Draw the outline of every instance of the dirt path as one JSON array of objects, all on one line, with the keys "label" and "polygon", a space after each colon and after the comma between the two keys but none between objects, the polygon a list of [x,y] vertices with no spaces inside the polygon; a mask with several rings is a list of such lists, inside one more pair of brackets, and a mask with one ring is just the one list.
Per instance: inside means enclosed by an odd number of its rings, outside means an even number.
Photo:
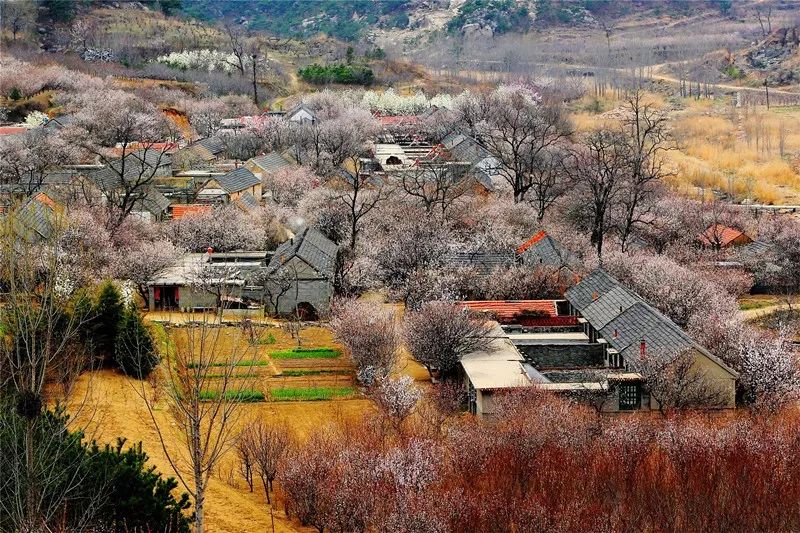
[{"label": "dirt path", "polygon": [[780,311],[789,309],[789,305],[785,303],[781,303],[753,309],[741,310],[739,312],[740,316],[746,320],[749,321],[755,320],[774,313]]}]

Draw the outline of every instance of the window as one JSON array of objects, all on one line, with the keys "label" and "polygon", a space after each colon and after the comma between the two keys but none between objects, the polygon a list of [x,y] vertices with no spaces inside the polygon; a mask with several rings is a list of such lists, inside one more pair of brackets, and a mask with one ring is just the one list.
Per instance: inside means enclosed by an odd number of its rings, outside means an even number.
[{"label": "window", "polygon": [[632,410],[639,409],[641,404],[641,391],[639,383],[621,383],[619,386],[619,410]]}]

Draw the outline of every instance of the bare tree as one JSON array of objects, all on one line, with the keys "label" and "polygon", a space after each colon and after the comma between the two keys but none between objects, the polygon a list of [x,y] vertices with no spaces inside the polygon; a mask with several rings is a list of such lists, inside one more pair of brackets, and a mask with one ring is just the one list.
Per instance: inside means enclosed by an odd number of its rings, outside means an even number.
[{"label": "bare tree", "polygon": [[20,1],[5,1],[0,3],[0,29],[7,29],[11,32],[13,41],[16,42],[18,34],[27,31],[34,23],[36,15],[36,4],[32,2]]},{"label": "bare tree", "polygon": [[[762,8],[758,7],[755,10],[756,16],[761,27],[762,37],[766,37],[768,35],[772,33],[771,24],[771,16],[772,6],[768,5],[766,8],[766,12],[764,18],[762,18]],[[767,26],[765,27],[764,23],[764,19],[766,19]]]},{"label": "bare tree", "polygon": [[570,135],[571,130],[569,122],[561,106],[557,103],[544,101],[539,94],[527,87],[502,87],[491,93],[466,97],[460,102],[459,109],[464,127],[479,139],[499,162],[493,170],[505,179],[512,188],[515,201],[522,202],[539,177],[542,165],[550,161],[543,155],[547,148],[555,146]]},{"label": "bare tree", "polygon": [[[66,398],[79,374],[91,365],[91,357],[79,341],[82,327],[90,317],[79,309],[77,290],[81,282],[72,266],[76,262],[68,260],[59,245],[66,223],[56,215],[46,217],[47,235],[31,233],[24,205],[6,216],[3,222],[0,255],[0,279],[4,288],[3,304],[0,310],[2,337],[0,344],[0,389],[11,404],[18,423],[4,419],[1,424],[15,433],[14,437],[21,446],[3,450],[0,456],[4,472],[15,473],[2,481],[16,497],[12,500],[0,502],[5,513],[12,518],[14,529],[20,531],[46,531],[56,523],[66,503],[80,485],[80,466],[76,457],[65,457],[66,450],[60,443],[69,437],[66,426],[55,425],[46,410],[48,402]],[[79,416],[84,406],[79,400],[73,408],[73,416]]]},{"label": "bare tree", "polygon": [[353,171],[343,171],[341,179],[337,180],[335,198],[346,206],[350,231],[350,250],[355,250],[362,220],[384,201],[388,200],[392,191],[390,184],[386,183],[385,179],[372,173],[367,167],[372,163],[361,154],[354,154],[350,159]]},{"label": "bare tree", "polygon": [[427,163],[420,162],[408,169],[403,169],[400,173],[400,183],[403,190],[410,196],[420,201],[425,209],[427,214],[431,216],[436,210],[444,219],[450,207],[458,200],[469,193],[472,182],[469,175],[469,166],[462,163],[455,162]]},{"label": "bare tree", "polygon": [[286,422],[272,423],[259,419],[242,432],[239,438],[242,446],[249,450],[254,472],[258,474],[263,486],[267,503],[271,504],[270,494],[273,489],[273,482],[277,476],[279,467],[286,456],[294,440],[292,430]]},{"label": "bare tree", "polygon": [[236,443],[236,450],[239,463],[239,470],[248,486],[250,492],[253,492],[254,487],[253,466],[254,462],[252,448],[251,444],[248,439],[243,438],[241,434]]},{"label": "bare tree", "polygon": [[297,287],[298,281],[298,271],[290,266],[284,265],[271,272],[264,272],[260,280],[256,281],[257,284],[263,287],[264,296],[267,300],[265,308],[265,312],[268,310],[276,315],[280,313],[280,305],[283,297],[288,294],[292,289]]},{"label": "bare tree", "polygon": [[611,228],[610,220],[611,210],[621,191],[627,175],[629,156],[629,151],[625,136],[619,132],[608,130],[599,130],[586,136],[582,144],[575,153],[575,164],[572,170],[576,186],[576,200],[579,204],[578,209],[587,222],[591,237],[591,243],[595,246],[598,256],[602,256],[604,238]]},{"label": "bare tree", "polygon": [[213,315],[205,314],[193,316],[189,327],[169,327],[167,331],[166,354],[162,359],[160,383],[166,398],[168,420],[159,413],[162,409],[157,403],[157,398],[144,383],[134,385],[146,404],[153,426],[157,433],[165,454],[176,475],[194,502],[195,514],[195,530],[201,532],[206,530],[205,508],[208,483],[214,469],[226,452],[234,446],[236,439],[233,429],[239,413],[238,407],[245,396],[254,392],[246,390],[243,381],[236,379],[236,373],[246,365],[248,355],[253,356],[252,348],[244,349],[243,328],[227,328],[215,324]]},{"label": "bare tree", "polygon": [[666,168],[664,154],[675,146],[669,135],[667,114],[645,100],[643,90],[637,89],[630,94],[626,104],[626,115],[622,122],[622,127],[630,147],[628,157],[628,172],[619,199],[622,214],[618,230],[623,251],[632,232],[653,207],[658,184],[673,173]]}]

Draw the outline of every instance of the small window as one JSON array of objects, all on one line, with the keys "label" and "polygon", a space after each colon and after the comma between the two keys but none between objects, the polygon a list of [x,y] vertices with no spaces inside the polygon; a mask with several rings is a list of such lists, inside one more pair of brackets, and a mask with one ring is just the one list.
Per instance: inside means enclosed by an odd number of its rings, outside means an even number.
[{"label": "small window", "polygon": [[619,385],[619,410],[635,410],[640,408],[641,404],[641,389],[639,383],[623,383]]}]

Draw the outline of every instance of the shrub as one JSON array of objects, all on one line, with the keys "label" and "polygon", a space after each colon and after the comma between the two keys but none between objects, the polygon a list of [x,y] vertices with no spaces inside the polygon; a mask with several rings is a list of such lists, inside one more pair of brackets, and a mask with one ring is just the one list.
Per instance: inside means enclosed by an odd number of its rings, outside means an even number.
[{"label": "shrub", "polygon": [[374,79],[373,71],[369,67],[351,65],[337,64],[323,66],[315,63],[304,68],[299,69],[298,73],[303,80],[313,84],[319,85],[332,83],[364,85],[371,85]]},{"label": "shrub", "polygon": [[119,324],[114,357],[119,368],[127,375],[142,379],[148,376],[158,363],[159,359],[152,335],[145,324],[142,316],[135,304],[131,303]]}]

